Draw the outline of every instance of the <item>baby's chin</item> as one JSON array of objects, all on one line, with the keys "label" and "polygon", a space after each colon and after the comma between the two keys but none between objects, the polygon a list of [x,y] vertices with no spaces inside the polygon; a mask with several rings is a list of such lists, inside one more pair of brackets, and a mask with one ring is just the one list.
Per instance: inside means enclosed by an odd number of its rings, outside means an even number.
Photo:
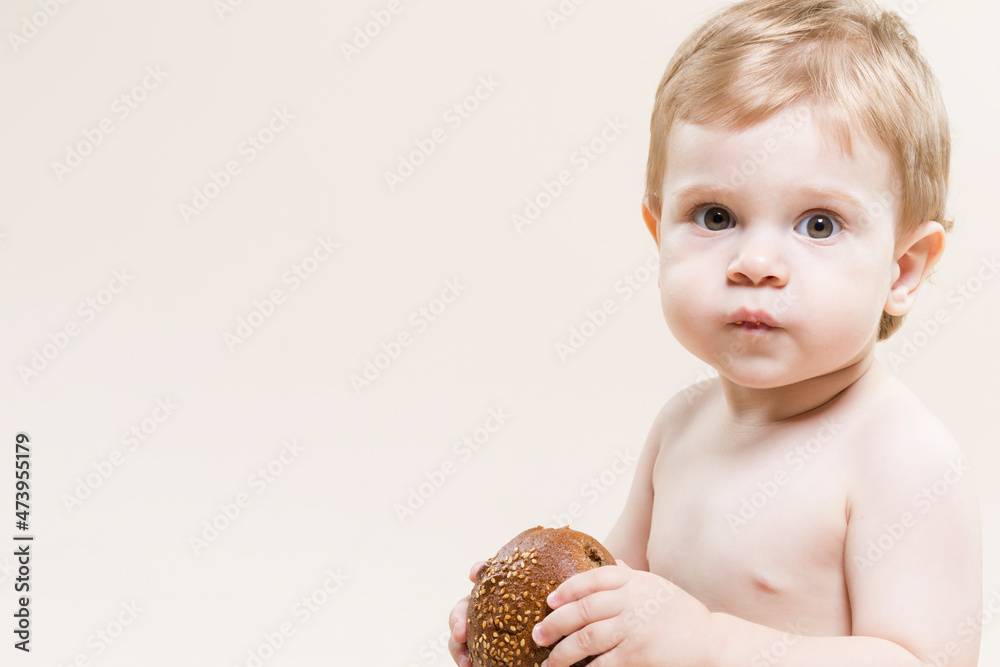
[{"label": "baby's chin", "polygon": [[763,360],[752,360],[742,359],[730,364],[717,364],[713,366],[719,374],[720,381],[743,388],[761,390],[774,389],[797,384],[811,379],[818,376],[807,371],[803,373],[803,368],[794,364],[767,359]]},{"label": "baby's chin", "polygon": [[850,368],[857,366],[859,360],[853,359],[841,364],[833,366],[827,364],[812,366],[804,362],[777,362],[770,359],[749,361],[745,359],[730,365],[721,364],[713,366],[719,374],[720,381],[740,388],[756,390],[764,390],[795,387],[807,392],[810,385],[824,385],[831,381],[837,382],[851,373]]},{"label": "baby's chin", "polygon": [[786,377],[764,376],[746,373],[729,375],[725,373],[720,373],[720,382],[727,383],[740,388],[760,390],[774,389],[791,385],[802,380],[791,381]]}]

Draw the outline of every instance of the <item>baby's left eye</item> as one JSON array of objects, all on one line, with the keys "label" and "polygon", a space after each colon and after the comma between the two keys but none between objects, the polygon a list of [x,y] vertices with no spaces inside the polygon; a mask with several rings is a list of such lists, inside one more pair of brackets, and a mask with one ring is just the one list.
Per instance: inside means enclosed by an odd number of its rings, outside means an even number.
[{"label": "baby's left eye", "polygon": [[794,230],[798,233],[806,235],[812,238],[820,239],[827,238],[841,231],[841,225],[830,216],[822,214],[812,214],[802,219],[796,226]]}]

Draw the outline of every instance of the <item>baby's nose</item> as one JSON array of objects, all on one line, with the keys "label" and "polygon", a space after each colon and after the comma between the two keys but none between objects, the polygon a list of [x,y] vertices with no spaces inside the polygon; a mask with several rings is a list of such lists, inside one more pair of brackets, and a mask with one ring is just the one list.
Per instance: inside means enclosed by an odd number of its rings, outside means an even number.
[{"label": "baby's nose", "polygon": [[736,249],[736,253],[728,268],[727,275],[728,279],[736,284],[782,286],[788,282],[788,268],[776,240],[759,233],[742,240]]}]

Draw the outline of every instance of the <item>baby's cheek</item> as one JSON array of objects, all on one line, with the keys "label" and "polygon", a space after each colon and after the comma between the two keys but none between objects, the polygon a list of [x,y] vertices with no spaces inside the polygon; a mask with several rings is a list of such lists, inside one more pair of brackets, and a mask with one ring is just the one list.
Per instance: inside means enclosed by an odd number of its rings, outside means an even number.
[{"label": "baby's cheek", "polygon": [[661,291],[661,307],[665,322],[674,338],[686,348],[693,351],[700,341],[704,341],[707,334],[706,328],[712,320],[710,310],[705,306],[709,300],[696,289],[674,284]]},{"label": "baby's cheek", "polygon": [[669,308],[683,314],[699,308],[699,304],[704,302],[708,295],[709,278],[703,275],[705,271],[699,271],[697,267],[688,267],[684,265],[678,266],[661,266],[659,282],[662,303],[665,309]]},{"label": "baby's cheek", "polygon": [[870,321],[880,319],[889,290],[888,277],[884,272],[875,272],[870,265],[866,267],[853,267],[844,274],[853,277],[852,283],[837,290],[833,296],[836,300],[838,309],[843,316],[861,326]]}]

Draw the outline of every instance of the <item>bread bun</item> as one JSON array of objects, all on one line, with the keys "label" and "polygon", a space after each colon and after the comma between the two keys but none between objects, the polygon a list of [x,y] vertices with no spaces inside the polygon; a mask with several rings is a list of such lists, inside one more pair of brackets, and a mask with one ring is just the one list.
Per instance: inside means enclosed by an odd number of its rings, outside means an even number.
[{"label": "bread bun", "polygon": [[[550,529],[539,526],[522,532],[505,545],[478,570],[468,609],[467,626],[467,648],[473,667],[536,667],[547,658],[552,647],[538,647],[531,638],[532,628],[552,611],[546,602],[547,595],[570,576],[606,565],[615,565],[615,560],[605,547],[589,535],[566,527]],[[592,661],[592,657],[576,663],[582,666]]]}]

